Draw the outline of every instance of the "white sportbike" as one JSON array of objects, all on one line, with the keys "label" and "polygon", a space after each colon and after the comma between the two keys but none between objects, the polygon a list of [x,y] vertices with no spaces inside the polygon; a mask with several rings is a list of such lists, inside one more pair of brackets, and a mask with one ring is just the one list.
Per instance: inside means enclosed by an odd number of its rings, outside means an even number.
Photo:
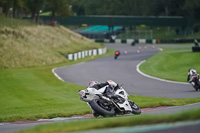
[{"label": "white sportbike", "polygon": [[94,88],[90,87],[84,90],[80,90],[78,93],[80,97],[81,100],[88,103],[90,106],[93,113],[94,117],[102,116],[106,117],[107,116],[111,116],[127,114],[141,114],[141,110],[140,107],[135,104],[135,103],[128,99],[128,95],[126,91],[120,86],[115,92],[114,89],[109,85],[106,86],[98,90]]}]

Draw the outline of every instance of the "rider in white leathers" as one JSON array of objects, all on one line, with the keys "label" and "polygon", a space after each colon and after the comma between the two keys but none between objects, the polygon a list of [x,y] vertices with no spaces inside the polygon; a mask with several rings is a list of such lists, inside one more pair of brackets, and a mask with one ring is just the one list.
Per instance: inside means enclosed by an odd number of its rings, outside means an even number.
[{"label": "rider in white leathers", "polygon": [[[100,83],[96,81],[92,81],[89,83],[89,87],[90,87],[94,88],[98,90],[108,85],[108,87],[109,85],[111,89],[114,89],[112,90],[107,90],[103,93],[106,95],[106,92],[111,91],[116,91],[119,87],[119,85],[115,82],[111,80],[108,80],[104,83]],[[89,103],[88,104],[90,107],[95,118],[96,117],[99,115],[96,113],[95,112],[91,107]]]},{"label": "rider in white leathers", "polygon": [[101,87],[105,87],[107,85],[112,86],[110,87],[116,91],[119,87],[119,85],[115,82],[111,80],[108,80],[104,83],[100,83],[97,81],[92,81],[89,83],[89,87],[91,87],[97,89],[97,90],[103,88]]},{"label": "rider in white leathers", "polygon": [[188,75],[187,80],[194,88],[195,85],[195,81],[194,83],[193,78],[196,74],[199,78],[199,75],[196,70],[192,69],[190,69],[188,71]]}]

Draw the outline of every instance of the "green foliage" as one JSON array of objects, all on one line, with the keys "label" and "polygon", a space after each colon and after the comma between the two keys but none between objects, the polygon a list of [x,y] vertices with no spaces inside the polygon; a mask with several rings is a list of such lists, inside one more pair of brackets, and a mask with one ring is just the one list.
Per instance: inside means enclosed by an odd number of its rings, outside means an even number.
[{"label": "green foliage", "polygon": [[191,19],[200,19],[200,13],[199,15],[200,9],[200,4],[199,0],[185,0],[185,5],[184,3],[183,9],[187,16]]},{"label": "green foliage", "polygon": [[121,15],[144,16],[185,16],[188,18],[195,19],[199,19],[200,17],[199,13],[200,7],[199,0],[175,0],[177,1],[171,0],[151,0],[151,3],[147,0],[125,0],[127,1],[119,0],[95,0],[97,1],[91,0],[61,0],[57,1],[53,0],[1,0],[0,4],[3,8],[5,13],[7,14],[10,8],[17,9],[18,11],[23,10],[27,10],[31,12],[33,18],[35,12],[37,18],[40,10],[44,10],[47,11],[51,10],[52,12],[52,18],[55,14],[60,15],[69,15],[70,8],[72,4],[72,8],[73,14],[82,15]]},{"label": "green foliage", "polygon": [[83,0],[82,1],[78,0],[74,0],[72,4],[74,8],[72,10],[78,14],[85,15],[122,15],[143,16],[184,16],[196,18],[200,18],[198,13],[200,8],[199,1],[197,0],[191,0],[193,1],[187,0],[175,0],[177,1],[171,0],[151,0],[151,3],[147,0],[128,0],[124,1],[120,0],[103,0],[99,1],[87,0],[87,2]]},{"label": "green foliage", "polygon": [[59,16],[66,16],[70,14],[70,11],[69,0],[57,0],[59,1],[52,0],[48,0],[47,5],[47,7],[50,11],[51,9],[52,15],[52,19],[53,21],[56,14]]}]

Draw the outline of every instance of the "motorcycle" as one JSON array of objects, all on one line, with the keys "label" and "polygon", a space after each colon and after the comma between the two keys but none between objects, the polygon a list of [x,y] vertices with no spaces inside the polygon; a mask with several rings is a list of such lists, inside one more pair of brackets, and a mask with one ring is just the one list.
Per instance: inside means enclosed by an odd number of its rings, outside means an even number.
[{"label": "motorcycle", "polygon": [[193,80],[192,81],[196,84],[192,87],[194,87],[196,91],[200,90],[200,82],[199,77],[196,73],[196,75],[193,75]]},{"label": "motorcycle", "polygon": [[119,51],[115,51],[115,54],[114,59],[117,59],[120,54],[120,52]]},{"label": "motorcycle", "polygon": [[105,117],[110,117],[118,115],[129,114],[137,114],[135,115],[141,114],[141,110],[140,107],[130,100],[128,98],[128,94],[120,85],[119,88],[116,90],[115,90],[110,86],[108,85],[98,90],[94,88],[88,87],[88,88],[84,90],[80,90],[78,93],[80,97],[81,100],[88,103],[92,110],[94,117],[102,116]]}]

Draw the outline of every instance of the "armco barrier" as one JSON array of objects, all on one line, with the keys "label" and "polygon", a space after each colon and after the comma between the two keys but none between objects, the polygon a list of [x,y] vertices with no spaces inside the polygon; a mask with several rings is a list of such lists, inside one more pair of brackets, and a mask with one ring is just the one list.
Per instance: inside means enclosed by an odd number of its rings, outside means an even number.
[{"label": "armco barrier", "polygon": [[102,43],[115,43],[122,44],[120,43],[131,44],[133,42],[143,44],[147,44],[145,43],[152,44],[156,44],[156,39],[147,39],[149,40],[145,39],[135,39],[137,40],[131,39],[114,39],[116,40],[109,39],[111,40],[107,39],[95,39],[92,41]]},{"label": "armco barrier", "polygon": [[105,47],[106,48],[101,48],[97,49],[89,50],[78,52],[79,53],[70,54],[67,56],[69,60],[77,60],[81,58],[84,58],[88,56],[92,56],[99,55],[103,54],[107,52],[107,48]]}]

